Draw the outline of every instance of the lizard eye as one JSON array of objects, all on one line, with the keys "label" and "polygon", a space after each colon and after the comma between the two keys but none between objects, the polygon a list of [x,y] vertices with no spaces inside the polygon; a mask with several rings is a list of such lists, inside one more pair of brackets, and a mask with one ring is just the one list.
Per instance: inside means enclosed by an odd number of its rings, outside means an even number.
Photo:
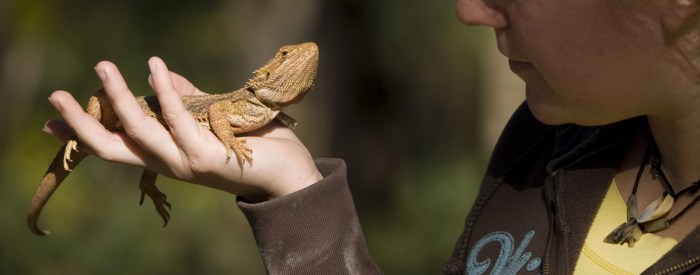
[{"label": "lizard eye", "polygon": [[286,57],[288,55],[288,51],[282,51],[281,53],[283,57]]},{"label": "lizard eye", "polygon": [[266,74],[266,80],[270,78],[271,74],[272,73],[268,72]]}]

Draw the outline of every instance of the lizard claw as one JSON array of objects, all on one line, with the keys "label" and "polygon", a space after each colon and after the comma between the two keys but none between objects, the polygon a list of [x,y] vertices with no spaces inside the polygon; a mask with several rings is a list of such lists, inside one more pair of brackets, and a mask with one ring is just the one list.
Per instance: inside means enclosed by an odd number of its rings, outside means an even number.
[{"label": "lizard claw", "polygon": [[236,155],[240,164],[245,164],[246,161],[252,163],[252,150],[246,143],[246,139],[242,138],[237,138],[233,137],[232,140],[228,140],[224,143],[227,149],[227,157],[226,161],[228,162],[230,159],[233,151]]},{"label": "lizard claw", "polygon": [[67,143],[65,147],[63,161],[63,166],[66,171],[71,171],[71,170],[68,163],[73,161],[72,160],[70,156],[72,151],[74,151],[78,152],[77,144],[78,144],[77,140],[73,139],[72,139],[67,142]]},{"label": "lizard claw", "polygon": [[156,180],[158,174],[152,171],[148,170],[144,170],[139,184],[139,187],[141,191],[140,205],[142,205],[146,194],[151,198],[158,213],[164,221],[164,228],[170,220],[170,215],[168,211],[171,209],[171,204],[167,200],[167,196],[158,189],[155,184]]},{"label": "lizard claw", "polygon": [[167,226],[170,219],[170,215],[168,211],[171,209],[171,204],[167,200],[167,198],[165,194],[161,192],[157,189],[146,189],[142,190],[140,202],[139,204],[142,205],[146,194],[151,198],[158,213],[164,221],[163,227]]}]

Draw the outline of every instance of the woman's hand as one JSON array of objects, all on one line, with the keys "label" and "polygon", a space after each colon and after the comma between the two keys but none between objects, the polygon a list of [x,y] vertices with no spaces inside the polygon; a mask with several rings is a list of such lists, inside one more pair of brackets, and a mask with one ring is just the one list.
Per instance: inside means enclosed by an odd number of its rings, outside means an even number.
[{"label": "woman's hand", "polygon": [[247,143],[253,151],[253,161],[240,166],[235,157],[226,162],[227,152],[224,146],[211,131],[199,126],[182,104],[180,96],[205,94],[197,89],[186,79],[169,71],[161,59],[153,56],[148,63],[151,70],[150,83],[160,103],[169,131],[155,120],[144,114],[115,65],[106,61],[98,63],[95,69],[112,104],[126,132],[109,132],[95,119],[87,114],[67,91],[56,91],[48,98],[64,119],[48,121],[44,130],[65,141],[76,135],[80,139],[83,149],[103,159],[144,168],[169,177],[218,189],[238,195],[253,203],[287,195],[319,181],[322,177],[308,151],[291,130],[275,122],[254,132],[246,134]]}]

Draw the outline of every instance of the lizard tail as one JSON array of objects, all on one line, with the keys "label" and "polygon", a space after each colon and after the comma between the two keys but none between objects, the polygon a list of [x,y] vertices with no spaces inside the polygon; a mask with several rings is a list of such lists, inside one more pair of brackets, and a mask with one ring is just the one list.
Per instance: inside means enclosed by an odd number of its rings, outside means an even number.
[{"label": "lizard tail", "polygon": [[[63,163],[64,153],[66,145],[64,145],[58,152],[45,174],[40,185],[37,190],[32,200],[27,216],[27,221],[29,228],[34,234],[43,236],[50,234],[51,231],[39,229],[37,225],[38,218],[45,204],[54,192],[71,171],[64,169]],[[70,169],[72,170],[83,159],[89,154],[81,151],[73,151],[71,155]]]}]

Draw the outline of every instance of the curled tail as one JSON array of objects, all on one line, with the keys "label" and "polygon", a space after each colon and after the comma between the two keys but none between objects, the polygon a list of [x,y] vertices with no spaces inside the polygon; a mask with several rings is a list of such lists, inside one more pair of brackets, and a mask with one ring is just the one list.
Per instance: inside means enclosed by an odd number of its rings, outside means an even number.
[{"label": "curled tail", "polygon": [[[37,225],[38,218],[44,206],[53,193],[70,172],[70,170],[64,169],[64,154],[66,146],[65,144],[58,152],[45,174],[32,200],[27,216],[27,222],[30,230],[37,235],[46,235],[50,234],[50,231],[39,229]],[[70,162],[70,167],[71,171],[82,160],[89,154],[81,151],[73,151],[71,155],[72,162]]]}]

